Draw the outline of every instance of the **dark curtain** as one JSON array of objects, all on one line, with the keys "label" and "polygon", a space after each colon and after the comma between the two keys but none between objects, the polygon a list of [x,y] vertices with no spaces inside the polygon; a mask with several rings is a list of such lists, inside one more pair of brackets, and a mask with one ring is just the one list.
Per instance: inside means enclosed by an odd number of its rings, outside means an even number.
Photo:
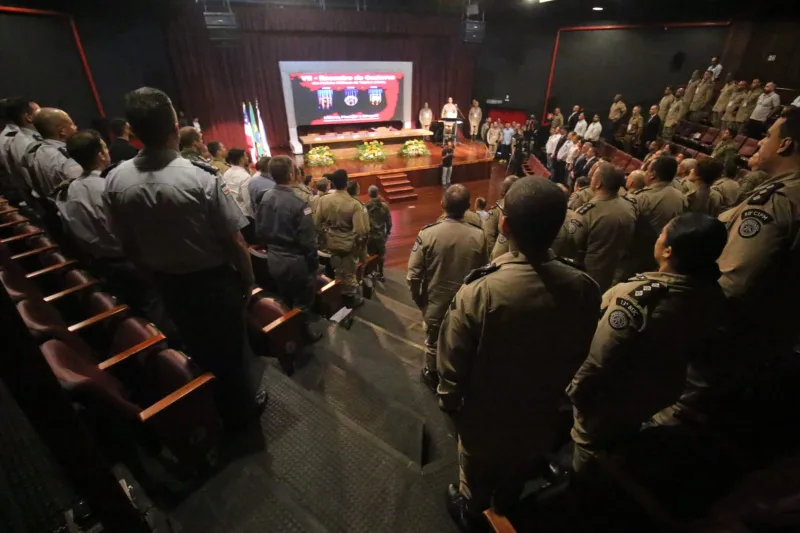
[{"label": "dark curtain", "polygon": [[419,108],[426,100],[437,113],[448,97],[453,96],[463,109],[469,107],[477,46],[462,43],[460,18],[421,16],[406,14],[284,9],[247,6],[235,8],[240,26],[240,46],[221,47],[210,41],[199,14],[193,11],[173,22],[168,33],[168,42],[179,92],[187,117],[198,116],[204,127],[205,141],[220,140],[230,146],[244,146],[245,140],[242,124],[241,101],[259,100],[269,145],[288,146],[288,128],[278,61],[409,61],[414,63],[412,105],[412,116],[415,120]]}]

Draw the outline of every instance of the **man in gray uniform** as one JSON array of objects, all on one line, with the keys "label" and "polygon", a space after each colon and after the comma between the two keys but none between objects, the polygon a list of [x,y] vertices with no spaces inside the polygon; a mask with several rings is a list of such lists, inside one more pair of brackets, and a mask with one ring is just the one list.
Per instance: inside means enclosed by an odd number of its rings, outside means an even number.
[{"label": "man in gray uniform", "polygon": [[51,191],[63,181],[71,181],[82,175],[83,169],[74,159],[70,158],[66,148],[66,142],[78,129],[68,114],[59,109],[51,108],[41,108],[34,118],[34,125],[44,140],[30,145],[26,154],[26,160],[32,182],[33,188],[43,201],[50,196]]},{"label": "man in gray uniform", "polygon": [[190,354],[200,367],[217,376],[217,399],[223,419],[234,428],[240,427],[262,411],[266,401],[266,392],[257,390],[260,377],[247,371],[257,363],[245,336],[244,309],[254,286],[254,277],[247,247],[240,232],[248,223],[225,184],[212,167],[181,158],[178,152],[178,119],[169,97],[160,90],[144,87],[125,95],[125,109],[128,122],[145,147],[136,158],[122,163],[110,172],[107,178],[104,202],[112,230],[130,259],[152,272],[153,278]]},{"label": "man in gray uniform", "polygon": [[411,295],[423,314],[426,334],[425,366],[422,372],[423,382],[434,391],[438,381],[436,362],[440,323],[453,297],[461,286],[466,275],[471,271],[485,264],[487,260],[486,242],[481,229],[465,222],[464,215],[471,205],[469,191],[462,185],[456,184],[447,188],[442,202],[446,215],[445,219],[424,227],[419,233],[413,246],[409,260],[407,281],[411,291]]},{"label": "man in gray uniform", "polygon": [[19,131],[19,127],[7,117],[7,109],[9,104],[14,101],[11,99],[0,99],[0,125],[4,126],[0,133],[0,192],[10,201],[17,203],[18,199],[14,197],[15,192],[11,185],[11,171],[8,160],[8,152],[7,148],[10,142]]},{"label": "man in gray uniform", "polygon": [[27,98],[18,98],[8,103],[7,112],[8,119],[17,127],[16,131],[9,131],[6,135],[8,139],[6,146],[6,162],[9,166],[11,183],[12,188],[17,191],[20,201],[25,201],[32,207],[36,205],[32,193],[32,182],[26,164],[26,155],[29,145],[35,141],[41,142],[43,139],[35,129],[33,123],[34,118],[40,109],[37,103]]},{"label": "man in gray uniform", "polygon": [[312,342],[318,340],[322,333],[312,331],[309,325],[309,315],[314,301],[318,264],[318,250],[311,206],[293,191],[291,184],[295,171],[294,163],[289,156],[278,156],[271,159],[267,171],[277,185],[264,193],[256,211],[255,221],[257,242],[267,247],[268,253],[267,259],[269,272],[280,299],[292,308],[300,308],[305,319],[305,335]]}]

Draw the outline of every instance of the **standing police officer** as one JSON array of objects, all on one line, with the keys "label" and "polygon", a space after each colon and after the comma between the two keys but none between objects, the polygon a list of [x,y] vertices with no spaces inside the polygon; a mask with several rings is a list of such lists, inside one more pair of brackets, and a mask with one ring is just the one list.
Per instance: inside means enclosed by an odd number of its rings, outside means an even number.
[{"label": "standing police officer", "polygon": [[382,201],[378,194],[378,188],[374,185],[369,187],[368,192],[370,199],[366,205],[370,221],[370,231],[367,243],[367,252],[371,255],[377,255],[379,258],[379,278],[384,281],[384,260],[386,252],[386,242],[392,230],[392,219],[390,210],[388,205]]},{"label": "standing police officer", "polygon": [[[564,398],[564,389],[585,358],[596,327],[600,296],[597,284],[585,273],[557,259],[549,249],[566,218],[566,196],[557,185],[543,178],[525,177],[516,182],[507,194],[500,226],[510,245],[510,251],[490,264],[471,273],[452,301],[442,323],[437,365],[440,379],[438,393],[442,409],[453,414],[459,440],[460,484],[448,487],[448,509],[463,531],[467,531],[493,503],[498,510],[517,500],[525,481],[542,474],[543,457],[553,450],[558,430],[559,410]],[[533,338],[539,339],[535,348],[528,341]]]},{"label": "standing police officer", "polygon": [[493,256],[495,247],[498,243],[503,246],[507,246],[505,237],[502,236],[499,229],[499,221],[502,213],[504,198],[510,188],[519,178],[513,175],[506,177],[501,185],[500,192],[500,197],[493,208],[489,210],[489,215],[482,225],[485,237],[487,248],[487,255]]},{"label": "standing police officer", "polygon": [[32,195],[32,182],[28,168],[26,158],[27,150],[31,143],[43,140],[35,128],[33,122],[35,115],[39,112],[40,108],[36,102],[26,98],[16,98],[7,103],[7,117],[16,127],[16,131],[12,130],[6,133],[6,163],[9,167],[11,178],[11,187],[19,194],[19,201],[26,201],[31,207],[35,207],[35,200]]},{"label": "standing police officer", "polygon": [[78,129],[68,114],[59,109],[49,108],[42,108],[34,119],[34,124],[44,140],[40,143],[34,143],[29,146],[26,157],[31,178],[34,189],[43,201],[48,197],[53,189],[63,181],[71,181],[81,176],[84,170],[74,159],[70,158],[66,148],[66,142]]},{"label": "standing police officer", "polygon": [[464,215],[470,205],[470,195],[465,186],[456,184],[446,190],[442,202],[447,218],[424,227],[419,233],[413,246],[409,260],[407,280],[413,299],[424,315],[426,338],[425,366],[422,372],[423,380],[428,387],[435,390],[438,379],[436,358],[440,324],[449,304],[468,273],[486,263],[486,244],[482,230],[464,221]]},{"label": "standing police officer", "polygon": [[369,222],[367,209],[347,192],[348,178],[346,171],[339,169],[329,176],[336,190],[319,198],[314,216],[314,221],[318,231],[324,233],[325,243],[319,246],[332,254],[331,260],[337,279],[341,281],[343,288],[344,302],[347,307],[355,308],[364,304],[363,298],[357,294],[358,286],[356,275],[356,266],[359,252],[366,242],[369,230]]},{"label": "standing police officer", "polygon": [[316,287],[316,275],[319,264],[317,251],[316,234],[310,205],[294,193],[290,185],[294,172],[294,163],[289,156],[278,156],[269,160],[268,171],[277,185],[264,193],[256,211],[256,235],[258,243],[266,246],[269,272],[279,296],[289,307],[301,309],[305,318],[305,336],[313,342],[321,338],[321,333],[312,331],[309,325],[309,316],[313,303]]},{"label": "standing police officer", "polygon": [[175,323],[190,354],[200,367],[216,375],[218,406],[227,423],[237,428],[260,413],[266,403],[266,391],[257,392],[260,376],[253,376],[248,370],[257,363],[245,336],[244,310],[254,286],[254,277],[247,247],[239,231],[249,224],[214,168],[182,158],[178,152],[178,119],[169,97],[160,90],[144,87],[125,95],[125,109],[128,121],[145,148],[133,159],[122,163],[107,176],[104,200],[112,229],[130,259],[150,271],[170,315]]}]

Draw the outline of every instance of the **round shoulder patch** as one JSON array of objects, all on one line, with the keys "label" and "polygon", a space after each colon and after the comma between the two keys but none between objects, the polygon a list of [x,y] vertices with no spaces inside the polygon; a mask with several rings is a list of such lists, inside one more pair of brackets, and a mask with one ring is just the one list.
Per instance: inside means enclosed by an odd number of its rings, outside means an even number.
[{"label": "round shoulder patch", "polygon": [[608,322],[611,327],[616,330],[620,330],[628,328],[630,324],[630,319],[626,313],[620,310],[613,310],[609,315]]},{"label": "round shoulder patch", "polygon": [[747,218],[741,221],[738,231],[739,236],[746,239],[754,237],[761,231],[762,227],[760,220],[753,218]]},{"label": "round shoulder patch", "polygon": [[501,233],[498,238],[497,242],[501,244],[505,244],[507,242],[507,238]]},{"label": "round shoulder patch", "polygon": [[578,229],[581,225],[580,221],[579,221],[575,219],[571,219],[568,224],[568,233],[571,234],[575,234]]}]

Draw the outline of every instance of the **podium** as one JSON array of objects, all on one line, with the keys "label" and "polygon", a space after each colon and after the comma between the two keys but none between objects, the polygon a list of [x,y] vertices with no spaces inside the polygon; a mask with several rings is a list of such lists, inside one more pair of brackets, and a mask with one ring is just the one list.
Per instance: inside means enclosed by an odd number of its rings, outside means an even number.
[{"label": "podium", "polygon": [[[450,137],[454,141],[454,146],[458,144],[457,139],[458,129],[459,125],[463,124],[463,120],[456,118],[443,118],[437,122],[442,123],[445,133],[448,125],[452,128],[452,133]],[[443,131],[442,141],[442,145],[444,145],[448,139],[448,137]]]}]

